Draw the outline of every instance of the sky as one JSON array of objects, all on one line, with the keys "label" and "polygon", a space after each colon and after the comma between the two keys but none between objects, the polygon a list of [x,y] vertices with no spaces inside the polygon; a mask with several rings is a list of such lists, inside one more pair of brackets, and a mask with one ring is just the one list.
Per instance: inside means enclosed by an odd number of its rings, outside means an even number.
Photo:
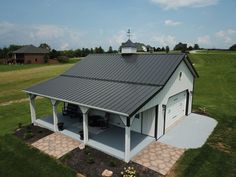
[{"label": "sky", "polygon": [[87,48],[93,48],[97,46],[101,46],[106,49],[110,46],[116,49],[124,42],[128,39],[126,31],[131,29],[131,40],[134,42],[141,42],[155,47],[170,46],[172,49],[177,42],[187,43],[189,46],[198,43],[200,47],[209,48],[227,48],[236,43],[236,0],[0,0],[0,47],[6,47],[11,44],[25,45],[32,44],[37,46],[41,43],[47,43],[53,48],[59,50],[75,49],[84,47]]}]

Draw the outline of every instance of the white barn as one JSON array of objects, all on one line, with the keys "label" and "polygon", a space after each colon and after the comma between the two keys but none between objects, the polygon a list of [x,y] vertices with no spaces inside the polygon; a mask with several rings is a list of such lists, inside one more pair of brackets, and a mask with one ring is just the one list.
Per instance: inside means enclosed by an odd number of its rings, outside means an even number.
[{"label": "white barn", "polygon": [[[137,53],[132,42],[129,40],[122,45],[122,54],[94,54],[88,56],[64,73],[52,79],[26,89],[25,92],[29,94],[31,115],[32,123],[45,127],[54,131],[58,131],[58,122],[64,123],[64,127],[60,132],[78,140],[89,146],[90,146],[121,159],[127,162],[141,150],[150,143],[157,140],[179,121],[184,117],[190,114],[192,109],[192,103],[194,80],[198,75],[192,64],[185,54],[141,54]],[[40,96],[50,99],[52,106],[53,115],[45,118],[38,118],[35,109],[35,97]],[[64,107],[62,112],[57,112],[57,106],[59,102],[64,102]]]}]

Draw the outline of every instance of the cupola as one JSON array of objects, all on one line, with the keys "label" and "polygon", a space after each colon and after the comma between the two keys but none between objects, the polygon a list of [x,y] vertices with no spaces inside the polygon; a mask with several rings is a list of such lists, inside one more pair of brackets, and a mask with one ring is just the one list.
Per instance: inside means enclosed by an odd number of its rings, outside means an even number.
[{"label": "cupola", "polygon": [[133,54],[137,52],[137,48],[135,44],[136,43],[133,43],[130,39],[131,34],[130,33],[130,28],[127,33],[127,35],[129,38],[126,42],[122,43],[121,48],[121,53],[124,54]]}]

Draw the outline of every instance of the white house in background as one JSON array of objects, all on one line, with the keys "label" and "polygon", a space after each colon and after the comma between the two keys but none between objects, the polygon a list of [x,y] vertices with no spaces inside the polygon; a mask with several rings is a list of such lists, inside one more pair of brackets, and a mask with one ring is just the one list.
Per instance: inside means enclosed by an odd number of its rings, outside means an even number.
[{"label": "white house in background", "polygon": [[[129,40],[122,45],[122,49],[120,54],[97,54],[89,55],[79,62],[66,72],[52,79],[26,89],[25,92],[29,94],[31,115],[32,123],[45,127],[54,131],[58,131],[58,122],[64,122],[64,128],[61,132],[90,146],[121,159],[127,162],[141,150],[150,143],[158,139],[179,120],[191,113],[194,80],[198,75],[190,61],[185,54],[143,54],[136,53],[135,45]],[[35,99],[38,95],[50,99],[52,107],[52,116],[44,118],[40,118],[36,116],[35,105]],[[57,112],[57,105],[61,102],[65,103],[62,113]]]}]

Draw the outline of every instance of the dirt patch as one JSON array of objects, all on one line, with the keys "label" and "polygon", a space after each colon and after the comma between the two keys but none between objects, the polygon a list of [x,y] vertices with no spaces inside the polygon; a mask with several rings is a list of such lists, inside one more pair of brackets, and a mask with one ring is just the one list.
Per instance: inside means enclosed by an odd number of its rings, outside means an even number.
[{"label": "dirt patch", "polygon": [[81,151],[78,147],[65,156],[60,159],[62,162],[69,166],[73,169],[87,177],[94,177],[101,176],[102,172],[106,169],[113,171],[113,177],[119,177],[121,176],[121,172],[124,171],[124,168],[133,167],[136,171],[137,177],[163,177],[160,174],[152,170],[142,166],[133,162],[126,163],[121,160],[120,160],[95,149],[86,146],[86,148],[82,150]]},{"label": "dirt patch", "polygon": [[232,128],[225,128],[223,131],[217,132],[217,135],[216,133],[213,139],[212,137],[212,141],[208,143],[211,147],[220,151],[230,154],[232,152],[232,148],[231,146],[224,143],[224,138],[230,136],[232,136],[234,133]]},{"label": "dirt patch", "polygon": [[[5,106],[10,105],[15,103],[19,103],[29,101],[29,98],[22,98],[24,99],[20,99],[6,102],[0,103],[0,106]],[[37,99],[41,99],[45,97],[37,97]]]},{"label": "dirt patch", "polygon": [[29,124],[31,125],[23,126],[19,125],[19,127],[14,133],[14,135],[26,142],[31,144],[32,143],[33,143],[40,139],[53,133],[53,132],[49,130],[38,126],[34,126],[33,124]]},{"label": "dirt patch", "polygon": [[210,116],[209,115],[205,107],[200,107],[196,109],[192,109],[194,110],[191,112],[198,114],[206,116]]},{"label": "dirt patch", "polygon": [[220,151],[230,154],[231,153],[230,150],[231,149],[230,146],[226,145],[225,144],[221,142],[217,142],[217,143],[213,145],[214,144],[210,144],[210,146]]},{"label": "dirt patch", "polygon": [[20,99],[6,102],[0,103],[0,106],[5,106],[10,105],[14,103],[19,103],[24,102],[30,100],[27,98],[23,98],[25,99]]}]

